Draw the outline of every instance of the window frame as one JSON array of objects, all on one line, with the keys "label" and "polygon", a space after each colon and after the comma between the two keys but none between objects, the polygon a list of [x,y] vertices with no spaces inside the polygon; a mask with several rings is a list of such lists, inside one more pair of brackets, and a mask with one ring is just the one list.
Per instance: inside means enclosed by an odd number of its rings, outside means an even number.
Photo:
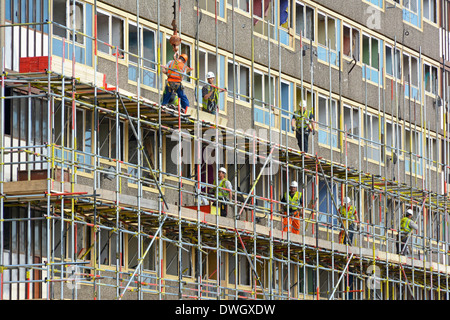
[{"label": "window frame", "polygon": [[[309,6],[302,2],[297,0],[296,2],[295,0],[295,34],[300,37],[299,29],[298,24],[300,24],[300,22],[297,13],[297,8],[298,6],[302,6],[303,8],[302,12],[303,16],[303,29],[301,30],[301,37],[307,39],[311,41],[315,41],[315,8]],[[307,23],[308,19],[307,11],[309,8],[312,12],[311,17],[311,29],[310,34],[309,36],[306,30],[307,30]]]},{"label": "window frame", "polygon": [[[98,34],[99,27],[98,20],[98,14],[104,15],[108,17],[108,41],[104,41],[108,44],[98,43],[97,46],[97,50],[101,53],[108,55],[115,55],[117,52],[113,52],[113,48],[110,46],[115,46],[113,43],[113,35],[114,31],[113,26],[113,18],[120,20],[122,23],[122,37],[121,41],[122,43],[122,47],[118,46],[119,55],[119,59],[124,60],[126,55],[119,53],[125,50],[126,43],[125,34],[125,27],[126,23],[127,23],[125,19],[117,15],[111,13],[105,10],[97,9],[97,36],[99,39]],[[101,47],[107,47],[107,52],[101,49]]]}]

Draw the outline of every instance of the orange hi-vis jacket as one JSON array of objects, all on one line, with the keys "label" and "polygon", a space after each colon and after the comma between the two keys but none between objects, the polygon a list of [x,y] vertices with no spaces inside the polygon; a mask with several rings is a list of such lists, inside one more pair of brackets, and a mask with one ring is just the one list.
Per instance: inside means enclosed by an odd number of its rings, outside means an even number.
[{"label": "orange hi-vis jacket", "polygon": [[184,73],[186,70],[185,64],[182,62],[178,60],[173,60],[169,62],[168,67],[169,69],[167,70],[168,82],[172,82],[181,83],[182,79],[182,77],[181,73]]}]

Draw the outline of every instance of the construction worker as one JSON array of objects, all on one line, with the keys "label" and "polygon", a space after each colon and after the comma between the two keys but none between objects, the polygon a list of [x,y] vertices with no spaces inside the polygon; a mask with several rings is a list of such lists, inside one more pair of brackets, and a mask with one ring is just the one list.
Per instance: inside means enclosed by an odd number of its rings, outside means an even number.
[{"label": "construction worker", "polygon": [[[285,217],[283,217],[283,231],[288,232],[286,231],[291,231],[292,233],[299,234],[300,232],[300,220],[301,214],[300,209],[302,198],[302,193],[298,191],[298,185],[296,181],[292,181],[289,188],[289,194],[285,193],[281,201],[285,204],[287,201],[287,205],[283,205],[282,209],[284,213]],[[289,209],[289,216],[288,213],[288,207]]]},{"label": "construction worker", "polygon": [[[221,167],[218,172],[218,181],[219,179],[218,187],[218,198],[220,202],[220,215],[224,217],[228,216],[227,215],[227,203],[225,202],[232,201],[232,191],[231,193],[232,186],[231,182],[227,179],[226,178],[227,170],[223,167]],[[214,196],[215,196],[216,192],[216,188],[210,188],[208,192]],[[213,184],[216,185],[216,180],[214,180]]]},{"label": "construction worker", "polygon": [[296,133],[299,148],[306,153],[308,152],[308,141],[309,133],[311,132],[315,135],[314,122],[313,124],[314,117],[312,112],[307,110],[307,102],[303,99],[299,104],[299,109],[296,111],[291,120],[291,127]]},{"label": "construction worker", "polygon": [[207,73],[206,78],[207,83],[209,83],[202,87],[202,101],[203,111],[205,111],[211,113],[215,115],[216,113],[216,109],[218,105],[219,95],[219,91],[224,92],[222,91],[226,91],[224,89],[220,89],[220,91],[217,87],[216,88],[214,83],[215,77],[214,73],[210,71],[210,72]]},{"label": "construction worker", "polygon": [[407,243],[408,238],[412,230],[412,229],[417,230],[418,230],[418,226],[412,221],[413,211],[412,209],[408,209],[403,218],[401,219],[400,224],[400,232],[398,233],[397,254],[402,254],[404,255],[409,254],[409,249]]},{"label": "construction worker", "polygon": [[182,85],[182,73],[186,73],[192,71],[193,69],[186,66],[189,57],[185,54],[181,54],[179,57],[175,56],[173,60],[169,61],[166,66],[161,66],[162,72],[168,76],[168,77],[161,104],[163,105],[167,105],[171,98],[173,93],[176,93],[180,101],[182,110],[185,114],[189,105],[189,101],[187,97],[184,92],[184,89]]},{"label": "construction worker", "polygon": [[[345,197],[343,202],[340,207],[339,210],[343,224],[343,228],[339,235],[339,242],[342,243],[352,245],[353,240],[354,232],[358,230],[357,213],[355,207],[351,203],[350,197]],[[345,229],[348,234],[348,240],[345,233]]]}]

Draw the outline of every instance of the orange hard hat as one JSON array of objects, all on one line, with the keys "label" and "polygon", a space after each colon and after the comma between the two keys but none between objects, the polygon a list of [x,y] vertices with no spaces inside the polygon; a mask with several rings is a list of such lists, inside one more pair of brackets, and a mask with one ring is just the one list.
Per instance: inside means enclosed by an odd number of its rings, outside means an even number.
[{"label": "orange hard hat", "polygon": [[188,60],[188,56],[187,55],[183,53],[183,54],[180,55],[180,57],[182,57],[185,61],[186,63]]}]

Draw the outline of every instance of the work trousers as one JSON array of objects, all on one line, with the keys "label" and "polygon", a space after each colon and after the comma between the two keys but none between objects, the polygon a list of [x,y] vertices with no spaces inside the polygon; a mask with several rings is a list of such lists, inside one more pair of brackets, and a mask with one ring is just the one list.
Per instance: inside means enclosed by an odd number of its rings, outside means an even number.
[{"label": "work trousers", "polygon": [[283,219],[283,229],[284,233],[289,231],[293,233],[298,234],[300,233],[300,211],[294,211],[296,212],[291,212],[291,217],[287,217],[287,212],[285,212],[285,216]]},{"label": "work trousers", "polygon": [[401,254],[403,250],[403,255],[405,255],[409,254],[409,248],[407,244],[409,233],[400,232],[398,235],[397,246],[397,254]]},{"label": "work trousers", "polygon": [[348,238],[344,230],[340,230],[342,231],[339,233],[339,243],[344,244],[352,245],[353,243],[354,231],[353,233],[354,227],[354,223],[351,223],[348,229],[347,228]]},{"label": "work trousers", "polygon": [[[305,152],[306,154],[308,151],[308,143],[309,133],[309,129],[305,128],[306,129],[297,129],[296,134],[296,136],[300,150]],[[302,137],[302,133],[303,131],[303,135]]]},{"label": "work trousers", "polygon": [[[180,85],[177,90],[176,92],[180,101],[181,107],[181,109],[185,114],[189,105],[189,101],[183,90],[182,85]],[[162,105],[167,105],[169,102],[171,97],[172,91],[172,90],[168,84],[166,84],[166,86],[162,100]]]}]

